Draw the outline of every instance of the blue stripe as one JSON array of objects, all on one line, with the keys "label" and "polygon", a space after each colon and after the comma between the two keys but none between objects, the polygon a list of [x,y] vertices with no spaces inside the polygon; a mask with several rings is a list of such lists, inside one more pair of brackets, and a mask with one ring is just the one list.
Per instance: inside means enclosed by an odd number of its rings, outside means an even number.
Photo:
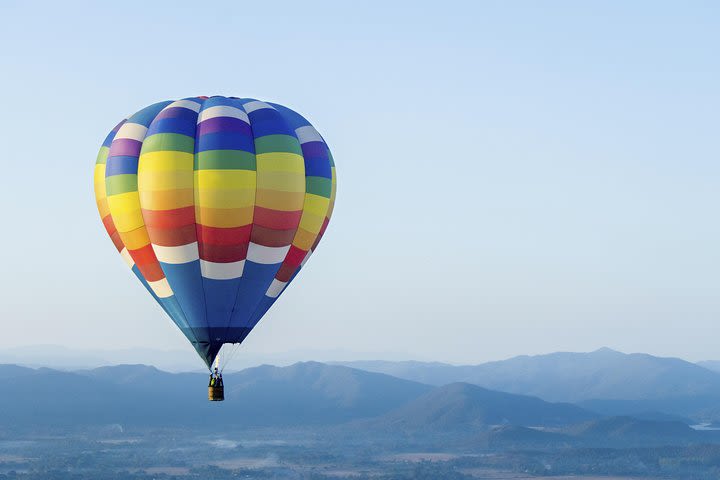
[{"label": "blue stripe", "polygon": [[229,326],[232,313],[240,285],[240,279],[219,280],[203,278],[203,283],[208,324],[210,328],[225,327]]},{"label": "blue stripe", "polygon": [[186,114],[179,117],[163,118],[153,121],[147,133],[147,136],[159,133],[169,133],[182,134],[191,137],[195,137],[197,114],[190,110],[183,108],[176,108],[192,115],[190,118],[186,118]]},{"label": "blue stripe", "polygon": [[268,102],[268,104],[276,108],[280,112],[284,119],[287,125],[294,130],[301,127],[306,126],[311,126],[310,122],[307,121],[303,116],[292,110],[284,106]]},{"label": "blue stripe", "polygon": [[239,294],[234,306],[230,325],[233,327],[248,327],[253,313],[256,309],[258,304],[265,295],[270,282],[254,280],[250,280],[243,277],[240,280]]},{"label": "blue stripe", "polygon": [[102,146],[107,147],[109,148],[117,132],[117,131],[112,130],[106,137],[102,145]]},{"label": "blue stripe", "polygon": [[[253,329],[270,308],[277,300],[279,296],[274,298],[264,295],[263,299],[258,304],[254,312],[250,316],[247,323],[248,328]],[[289,280],[281,293],[282,294],[290,285],[296,277],[302,268],[303,267],[298,267]]]},{"label": "blue stripe", "polygon": [[247,325],[251,329],[255,327],[260,320],[269,309],[275,302],[278,298],[272,298],[267,296],[263,296],[252,315],[249,317]]},{"label": "blue stripe", "polygon": [[331,179],[332,175],[331,165],[328,157],[304,157],[305,165],[305,177],[312,176],[323,177]]},{"label": "blue stripe", "polygon": [[188,325],[195,330],[199,341],[208,341],[206,329],[207,326],[203,294],[203,287],[199,260],[182,264],[170,264],[161,262],[160,264],[163,271],[187,320]]},{"label": "blue stripe", "polygon": [[294,129],[291,129],[278,111],[266,108],[253,111],[248,114],[254,137],[256,138],[268,135],[282,134],[286,135],[295,136]]},{"label": "blue stripe", "polygon": [[106,177],[123,174],[137,174],[138,168],[138,157],[132,156],[113,156],[108,159],[106,167]]},{"label": "blue stripe", "polygon": [[246,135],[234,134],[230,135],[226,132],[215,132],[200,136],[197,143],[197,151],[220,150],[241,150],[255,154],[254,139]]}]

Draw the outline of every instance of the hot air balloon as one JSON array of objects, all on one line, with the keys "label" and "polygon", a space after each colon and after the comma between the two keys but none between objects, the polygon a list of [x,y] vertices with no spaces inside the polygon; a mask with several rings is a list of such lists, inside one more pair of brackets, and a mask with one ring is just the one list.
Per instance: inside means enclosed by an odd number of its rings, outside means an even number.
[{"label": "hot air balloon", "polygon": [[303,116],[281,105],[246,98],[201,96],[152,104],[117,124],[102,143],[94,168],[94,184],[97,206],[105,228],[114,245],[131,270],[194,347],[210,370],[209,399],[222,399],[222,378],[218,371],[218,353],[224,344],[240,345],[291,282],[314,251],[325,232],[332,213],[336,189],[336,176],[333,158],[323,138]]}]

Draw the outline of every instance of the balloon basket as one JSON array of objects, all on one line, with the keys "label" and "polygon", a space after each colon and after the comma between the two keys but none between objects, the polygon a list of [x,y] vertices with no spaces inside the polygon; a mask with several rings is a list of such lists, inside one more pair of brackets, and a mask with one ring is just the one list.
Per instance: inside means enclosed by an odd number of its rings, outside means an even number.
[{"label": "balloon basket", "polygon": [[224,386],[212,386],[208,388],[208,401],[224,401]]}]

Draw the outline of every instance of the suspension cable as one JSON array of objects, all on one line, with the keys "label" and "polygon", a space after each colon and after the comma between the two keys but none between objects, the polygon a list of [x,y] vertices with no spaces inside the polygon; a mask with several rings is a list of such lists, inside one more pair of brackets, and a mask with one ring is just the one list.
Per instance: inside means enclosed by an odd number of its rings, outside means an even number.
[{"label": "suspension cable", "polygon": [[[240,343],[232,343],[230,348],[230,352],[225,352],[224,360],[221,365],[220,372],[223,372],[225,368],[236,355],[239,350]],[[223,349],[227,344],[227,343],[223,345]]]}]

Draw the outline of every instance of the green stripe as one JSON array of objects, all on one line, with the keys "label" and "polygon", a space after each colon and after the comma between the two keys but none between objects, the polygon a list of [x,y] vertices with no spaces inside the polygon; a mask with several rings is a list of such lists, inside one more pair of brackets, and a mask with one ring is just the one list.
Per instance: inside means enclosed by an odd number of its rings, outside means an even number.
[{"label": "green stripe", "polygon": [[302,151],[297,138],[288,135],[278,134],[276,135],[269,135],[261,137],[255,139],[255,144],[256,154],[259,154],[275,152],[287,152],[302,155]]},{"label": "green stripe", "polygon": [[109,151],[109,148],[105,146],[102,146],[99,151],[96,160],[96,164],[106,164]]},{"label": "green stripe", "polygon": [[328,198],[332,197],[331,196],[331,192],[332,184],[331,179],[325,177],[309,176],[306,179],[306,192],[312,194]]},{"label": "green stripe", "polygon": [[160,151],[176,151],[190,153],[194,153],[194,138],[185,135],[172,133],[158,133],[145,138],[142,145],[142,149],[141,153],[146,153]]},{"label": "green stripe", "polygon": [[108,196],[130,192],[138,190],[137,175],[133,174],[123,174],[121,175],[115,175],[106,177],[106,191]]},{"label": "green stripe", "polygon": [[256,159],[254,154],[248,152],[237,150],[211,150],[207,151],[198,152],[195,157],[194,170],[227,169],[256,170]]}]

